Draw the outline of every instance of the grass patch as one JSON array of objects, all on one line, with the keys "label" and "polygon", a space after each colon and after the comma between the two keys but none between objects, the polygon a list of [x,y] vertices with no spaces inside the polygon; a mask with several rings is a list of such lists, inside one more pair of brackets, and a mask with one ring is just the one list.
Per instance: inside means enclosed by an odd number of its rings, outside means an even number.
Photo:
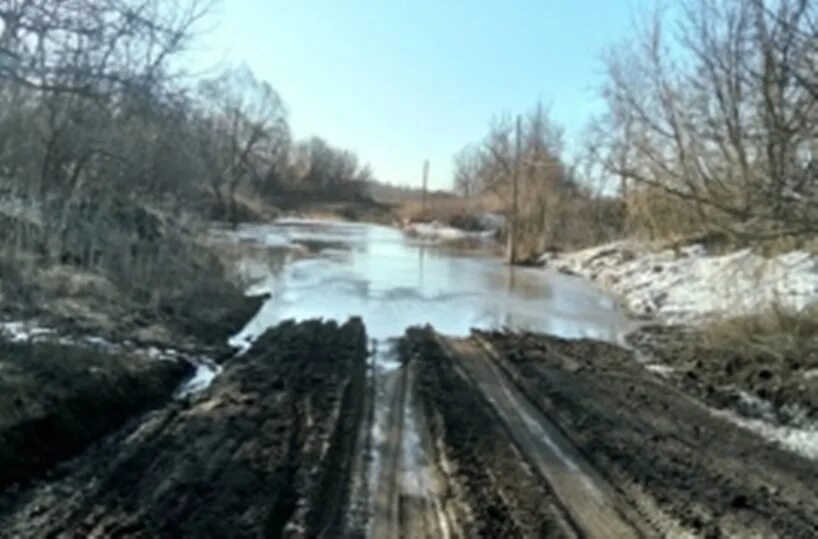
[{"label": "grass patch", "polygon": [[815,352],[818,341],[818,305],[801,310],[787,309],[777,305],[761,313],[724,319],[715,322],[702,329],[703,344],[713,348],[727,349],[768,356],[779,361],[794,358],[812,356]]}]

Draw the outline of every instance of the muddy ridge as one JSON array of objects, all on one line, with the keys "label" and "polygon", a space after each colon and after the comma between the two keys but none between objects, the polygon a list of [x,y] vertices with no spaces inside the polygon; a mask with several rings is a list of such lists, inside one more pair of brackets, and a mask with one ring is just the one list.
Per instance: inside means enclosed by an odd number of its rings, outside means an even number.
[{"label": "muddy ridge", "polygon": [[798,342],[791,342],[786,335],[760,342],[754,346],[750,343],[722,343],[718,345],[708,344],[698,330],[677,326],[650,326],[628,336],[628,341],[645,355],[647,360],[668,367],[664,375],[677,386],[718,407],[733,409],[744,415],[755,417],[759,416],[786,424],[797,425],[818,420],[818,340],[814,337],[804,337]]},{"label": "muddy ridge", "polygon": [[682,530],[705,537],[753,536],[774,537],[812,537],[818,534],[818,503],[813,492],[818,480],[818,470],[813,462],[783,450],[757,436],[713,415],[698,401],[640,365],[628,350],[595,341],[569,341],[544,335],[499,333],[479,333],[478,338],[496,351],[496,360],[533,403],[555,420],[587,459],[618,488],[624,498],[667,533]]},{"label": "muddy ridge", "polygon": [[[32,485],[9,489],[0,494],[0,537],[374,537],[380,539],[459,537],[811,537],[818,536],[818,469],[813,462],[782,449],[714,413],[697,394],[647,368],[627,349],[597,341],[565,339],[534,333],[476,332],[469,338],[446,337],[429,328],[413,328],[370,361],[365,329],[359,318],[341,325],[325,321],[285,322],[263,334],[246,353],[226,362],[223,373],[203,392],[139,416]],[[6,447],[7,458],[24,459],[25,452],[13,452]],[[125,379],[116,380],[123,388],[139,389]],[[69,368],[88,368],[78,358]],[[14,439],[1,431],[4,444]],[[76,416],[78,426],[90,422]]]},{"label": "muddy ridge", "polygon": [[359,395],[363,393],[367,355],[365,332],[359,319],[340,326],[333,322],[285,323],[263,335],[245,356],[229,364],[210,389],[193,401],[176,403],[145,417],[75,460],[60,480],[42,485],[18,496],[5,511],[0,526],[2,537],[106,537],[110,536],[259,537],[332,535],[341,526],[351,446],[346,441],[360,421]]},{"label": "muddy ridge", "polygon": [[166,403],[175,389],[193,370],[189,363],[179,360],[157,361],[110,353],[77,346],[67,346],[45,343],[12,343],[0,339],[0,457],[0,490],[14,485],[21,487],[29,480],[44,476],[56,462],[74,456],[102,436],[124,425],[129,418]]},{"label": "muddy ridge", "polygon": [[483,395],[468,381],[438,346],[433,330],[409,330],[403,353],[406,361],[414,361],[418,363],[417,393],[433,439],[438,440],[436,461],[446,461],[452,498],[449,502],[458,516],[458,530],[463,537],[577,537],[578,533],[547,484],[533,472],[515,446]]}]

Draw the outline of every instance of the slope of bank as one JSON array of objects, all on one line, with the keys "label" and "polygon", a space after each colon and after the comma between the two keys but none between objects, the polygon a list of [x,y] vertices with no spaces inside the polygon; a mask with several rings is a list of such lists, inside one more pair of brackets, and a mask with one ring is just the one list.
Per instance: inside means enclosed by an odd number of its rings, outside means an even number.
[{"label": "slope of bank", "polygon": [[179,359],[156,360],[124,354],[111,354],[86,347],[60,345],[48,343],[13,343],[0,340],[0,460],[3,464],[0,474],[0,489],[23,483],[47,473],[57,462],[74,456],[95,440],[121,426],[130,418],[166,402],[185,377],[192,373],[191,365]]}]

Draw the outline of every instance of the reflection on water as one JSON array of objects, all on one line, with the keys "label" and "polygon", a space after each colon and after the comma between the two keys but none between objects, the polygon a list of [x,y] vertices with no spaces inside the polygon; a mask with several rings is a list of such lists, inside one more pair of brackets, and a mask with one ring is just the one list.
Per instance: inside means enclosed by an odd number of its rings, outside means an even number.
[{"label": "reflection on water", "polygon": [[585,337],[614,340],[632,326],[608,296],[580,280],[534,268],[510,268],[497,259],[448,251],[407,237],[399,230],[373,225],[288,220],[269,225],[244,226],[232,234],[242,241],[268,247],[283,263],[262,265],[246,260],[242,263],[253,271],[257,291],[270,292],[271,296],[258,314],[233,341],[237,345],[245,344],[271,326],[285,319],[304,319],[320,317],[342,321],[351,316],[362,316],[370,336],[378,340],[402,335],[407,327],[429,323],[442,333],[466,336],[471,328],[498,328],[531,329],[570,338]]}]

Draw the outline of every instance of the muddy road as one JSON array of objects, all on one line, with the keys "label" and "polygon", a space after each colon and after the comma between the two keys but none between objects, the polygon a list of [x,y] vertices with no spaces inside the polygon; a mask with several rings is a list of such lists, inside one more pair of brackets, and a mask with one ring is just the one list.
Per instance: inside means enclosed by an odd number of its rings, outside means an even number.
[{"label": "muddy road", "polygon": [[5,492],[0,499],[0,537],[618,537],[812,537],[818,534],[817,466],[738,427],[638,363],[626,349],[596,341],[569,341],[540,334],[479,332],[470,337],[445,337],[429,329],[410,329],[404,337],[371,349],[362,321],[354,319],[341,326],[333,322],[286,322],[266,332],[246,354],[226,364],[223,372],[208,390],[144,415],[32,486]]},{"label": "muddy road", "polygon": [[640,364],[627,349],[596,341],[573,341],[529,333],[477,333],[469,338],[444,337],[429,329],[413,329],[399,344],[402,367],[391,375],[396,378],[388,438],[390,451],[402,445],[403,455],[386,457],[376,482],[370,536],[381,537],[814,537],[818,531],[818,502],[812,493],[818,482],[817,464],[784,450],[723,418],[692,396]]},{"label": "muddy road", "polygon": [[[91,449],[54,454],[43,473],[5,474],[18,482],[0,491],[0,538],[173,537],[371,537],[375,538],[458,537],[818,537],[818,463],[766,440],[714,407],[722,402],[710,385],[733,380],[713,376],[691,379],[698,367],[664,375],[625,346],[621,336],[634,328],[610,297],[578,280],[534,270],[509,268],[496,260],[441,250],[383,227],[294,221],[244,229],[225,238],[228,244],[264,252],[260,259],[243,258],[245,276],[254,283],[249,292],[268,294],[256,316],[230,341],[242,352],[222,364],[209,388],[171,397],[171,388],[153,384],[162,397],[117,419],[116,433],[86,430],[82,422],[99,422],[92,406],[68,417]],[[59,447],[60,432],[39,428],[19,439],[0,428],[0,445],[40,459],[44,447]],[[42,427],[42,413],[29,406],[22,419]],[[65,408],[73,389],[54,401],[53,409]],[[141,387],[118,383],[125,390],[118,400]],[[167,377],[169,387],[177,384],[180,373]],[[84,399],[98,390],[80,387]],[[699,352],[684,355],[695,366]],[[494,327],[511,327],[513,332],[487,331]],[[9,395],[8,407],[21,400]]]}]

